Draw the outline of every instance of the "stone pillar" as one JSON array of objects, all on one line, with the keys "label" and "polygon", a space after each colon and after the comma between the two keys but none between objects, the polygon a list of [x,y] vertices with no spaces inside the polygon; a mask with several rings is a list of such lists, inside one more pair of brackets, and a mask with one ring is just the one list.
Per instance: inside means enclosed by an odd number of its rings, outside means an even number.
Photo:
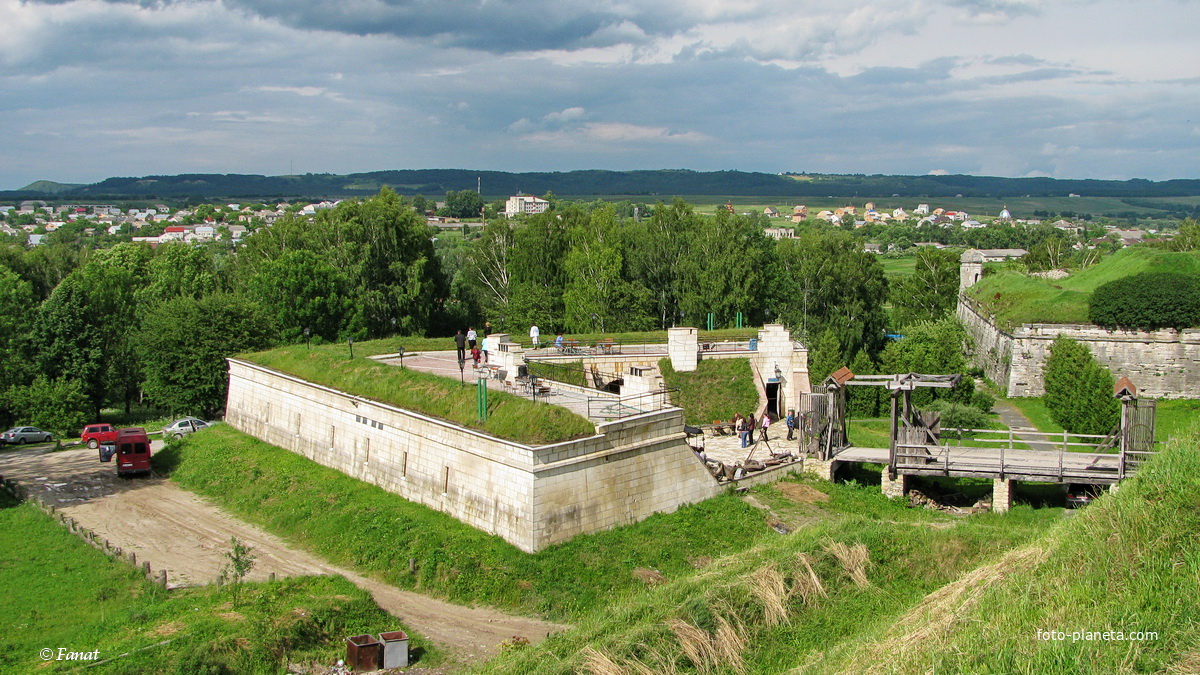
[{"label": "stone pillar", "polygon": [[668,330],[668,354],[675,372],[692,372],[696,370],[699,346],[698,337],[698,329],[694,327],[673,327]]},{"label": "stone pillar", "polygon": [[881,479],[881,490],[884,495],[888,497],[902,497],[906,496],[909,485],[909,475],[897,474],[896,479],[892,480],[889,475],[888,469],[885,467],[882,472]]},{"label": "stone pillar", "polygon": [[802,461],[802,472],[816,476],[826,481],[833,482],[836,471],[840,466],[841,462],[837,460],[821,460],[814,457],[804,457]]},{"label": "stone pillar", "polygon": [[489,365],[495,365],[498,369],[506,371],[506,381],[511,383],[517,375],[518,366],[524,365],[524,350],[518,343],[511,341],[509,334],[493,334],[488,336],[489,340]]},{"label": "stone pillar", "polygon": [[993,484],[992,507],[993,512],[1000,513],[1006,513],[1012,508],[1012,490],[1014,481],[1005,479],[994,479]]},{"label": "stone pillar", "polygon": [[[637,396],[643,396],[632,404],[641,409],[658,409],[666,406],[665,394],[662,393],[663,387],[662,376],[655,367],[637,366],[630,366],[624,376],[624,383],[621,389],[621,398],[625,399]],[[653,392],[659,392],[656,396],[644,396]]]}]

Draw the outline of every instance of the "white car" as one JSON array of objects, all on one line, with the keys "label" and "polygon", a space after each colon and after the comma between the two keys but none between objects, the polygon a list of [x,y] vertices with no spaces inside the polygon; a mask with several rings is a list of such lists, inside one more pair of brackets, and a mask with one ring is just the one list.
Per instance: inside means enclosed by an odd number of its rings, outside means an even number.
[{"label": "white car", "polygon": [[215,423],[206,421],[192,417],[186,417],[175,421],[162,429],[163,437],[166,438],[170,437],[181,438],[185,435],[190,434],[196,431],[210,427]]},{"label": "white car", "polygon": [[51,442],[53,438],[52,434],[35,427],[17,427],[6,430],[0,436],[0,444],[24,444],[30,442],[36,443],[41,442]]}]

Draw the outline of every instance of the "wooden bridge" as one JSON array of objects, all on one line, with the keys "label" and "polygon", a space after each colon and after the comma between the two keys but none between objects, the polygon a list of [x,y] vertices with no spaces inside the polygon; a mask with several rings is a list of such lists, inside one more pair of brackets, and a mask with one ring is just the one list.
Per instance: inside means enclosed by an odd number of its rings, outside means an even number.
[{"label": "wooden bridge", "polygon": [[[1097,435],[1012,430],[942,428],[939,415],[917,410],[911,403],[912,392],[921,387],[950,388],[957,384],[961,376],[908,374],[857,376],[844,368],[831,375],[820,392],[806,395],[801,405],[801,444],[817,467],[831,478],[838,465],[848,462],[885,463],[881,484],[885,493],[897,497],[907,492],[909,476],[934,476],[994,479],[993,508],[1004,512],[1011,504],[1011,482],[1018,481],[1112,485],[1131,474],[1154,453],[1155,400],[1138,398],[1135,386],[1124,377],[1115,385],[1114,394],[1121,402],[1120,425],[1109,434]],[[851,445],[846,432],[845,393],[847,386],[884,386],[892,398],[889,448],[864,448]]]}]

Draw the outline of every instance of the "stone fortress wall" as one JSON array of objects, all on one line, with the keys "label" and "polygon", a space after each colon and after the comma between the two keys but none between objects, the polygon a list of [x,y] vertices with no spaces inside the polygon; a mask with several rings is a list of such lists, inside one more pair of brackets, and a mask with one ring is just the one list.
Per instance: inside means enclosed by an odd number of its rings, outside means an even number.
[{"label": "stone fortress wall", "polygon": [[983,256],[973,249],[962,255],[960,273],[960,293],[956,312],[974,343],[972,359],[974,365],[983,369],[990,380],[1004,387],[1010,397],[1040,396],[1044,394],[1043,368],[1052,342],[1058,335],[1063,334],[1084,344],[1097,360],[1117,377],[1128,377],[1144,396],[1159,398],[1195,397],[1200,395],[1200,329],[1177,331],[1170,329],[1154,331],[1110,330],[1090,324],[1024,324],[1009,332],[999,329],[993,319],[982,315],[963,291],[978,281],[982,273]]},{"label": "stone fortress wall", "polygon": [[529,553],[575,536],[633,522],[717,495],[722,490],[684,440],[682,410],[674,407],[596,425],[595,436],[544,446],[532,446],[500,439],[407,410],[355,396],[238,359],[229,359],[230,381],[226,419],[236,429],[451,516],[500,537]]}]

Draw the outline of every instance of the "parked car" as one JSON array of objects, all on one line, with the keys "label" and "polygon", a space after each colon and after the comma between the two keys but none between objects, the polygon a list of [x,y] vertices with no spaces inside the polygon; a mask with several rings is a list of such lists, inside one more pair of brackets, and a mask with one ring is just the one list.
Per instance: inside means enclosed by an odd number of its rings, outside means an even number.
[{"label": "parked car", "polygon": [[196,431],[210,427],[214,424],[194,417],[185,417],[173,422],[162,430],[164,438],[174,437],[175,438],[181,438],[185,435],[193,433]]},{"label": "parked car", "polygon": [[53,438],[52,434],[35,427],[27,426],[25,427],[18,427],[9,429],[0,434],[0,444],[23,444],[31,442],[51,442]]},{"label": "parked car", "polygon": [[1102,488],[1100,486],[1087,484],[1070,484],[1067,489],[1066,504],[1067,508],[1077,508],[1088,505],[1099,495]]},{"label": "parked car", "polygon": [[85,443],[88,448],[95,449],[101,444],[116,441],[118,430],[110,424],[101,423],[97,423],[86,426],[81,433],[81,442]]}]

